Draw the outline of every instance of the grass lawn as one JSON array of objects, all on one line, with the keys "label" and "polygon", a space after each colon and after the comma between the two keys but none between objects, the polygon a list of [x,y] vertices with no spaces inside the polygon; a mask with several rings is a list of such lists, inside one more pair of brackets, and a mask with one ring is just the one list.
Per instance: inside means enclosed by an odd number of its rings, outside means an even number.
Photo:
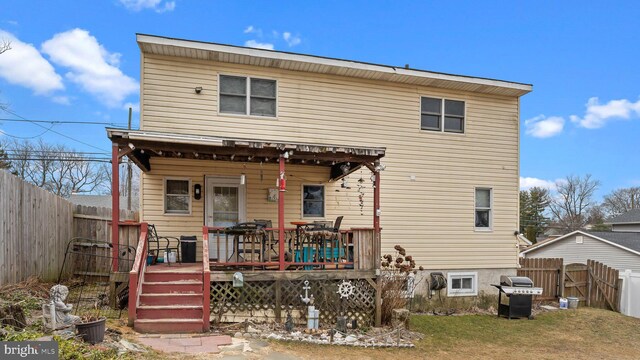
[{"label": "grass lawn", "polygon": [[537,316],[535,320],[511,320],[484,315],[446,316],[435,316],[417,315],[412,317],[412,330],[425,334],[425,338],[416,344],[416,349],[368,349],[280,342],[271,344],[275,350],[288,352],[304,358],[339,358],[376,359],[387,358],[391,359],[406,358],[431,359],[626,359],[640,359],[640,319],[628,317],[609,311],[585,308],[574,311],[562,311],[548,312]]}]

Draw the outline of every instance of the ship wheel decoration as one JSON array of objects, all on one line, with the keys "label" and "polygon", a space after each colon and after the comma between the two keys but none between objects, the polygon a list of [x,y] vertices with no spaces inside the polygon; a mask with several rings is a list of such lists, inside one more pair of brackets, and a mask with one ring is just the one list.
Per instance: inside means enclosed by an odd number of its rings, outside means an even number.
[{"label": "ship wheel decoration", "polygon": [[347,298],[353,295],[354,293],[355,288],[351,281],[343,280],[338,286],[338,290],[337,292],[340,296],[341,300],[343,298]]}]

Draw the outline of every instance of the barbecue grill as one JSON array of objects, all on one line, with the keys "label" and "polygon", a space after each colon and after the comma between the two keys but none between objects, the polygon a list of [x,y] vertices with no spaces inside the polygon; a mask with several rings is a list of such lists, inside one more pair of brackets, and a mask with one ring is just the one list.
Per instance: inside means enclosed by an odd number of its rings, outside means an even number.
[{"label": "barbecue grill", "polygon": [[[532,295],[542,295],[543,288],[532,286],[534,285],[531,279],[527,277],[502,275],[500,278],[500,285],[492,285],[499,289],[498,308],[498,316],[504,316],[510,319],[526,317],[531,319],[532,299]],[[506,304],[502,302],[502,294],[505,294]]]}]

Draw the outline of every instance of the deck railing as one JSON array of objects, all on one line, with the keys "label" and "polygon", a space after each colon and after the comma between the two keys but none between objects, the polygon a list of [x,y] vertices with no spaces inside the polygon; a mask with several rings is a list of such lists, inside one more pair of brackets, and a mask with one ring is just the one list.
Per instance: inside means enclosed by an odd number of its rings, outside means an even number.
[{"label": "deck railing", "polygon": [[139,298],[138,294],[140,294],[145,270],[147,262],[147,243],[148,223],[140,223],[140,233],[134,263],[132,269],[129,274],[129,284],[128,307],[128,320],[129,326],[133,326],[136,316],[136,310],[139,304]]},{"label": "deck railing", "polygon": [[[337,233],[328,231],[305,231],[301,228],[284,228],[285,245],[284,268],[288,270],[310,270],[321,269],[325,270],[346,269],[369,270],[376,269],[379,262],[379,236],[375,236],[374,228],[362,228],[346,230],[342,230]],[[209,251],[207,258],[211,259],[210,268],[220,270],[238,268],[249,268],[269,270],[280,270],[279,242],[280,228],[269,228],[247,231],[235,231],[217,227],[203,227],[203,239]]]},{"label": "deck railing", "polygon": [[209,330],[210,318],[210,298],[211,294],[210,289],[210,280],[209,245],[208,241],[209,237],[209,233],[205,227],[203,230],[202,264],[203,268],[203,324],[203,331],[207,332]]}]

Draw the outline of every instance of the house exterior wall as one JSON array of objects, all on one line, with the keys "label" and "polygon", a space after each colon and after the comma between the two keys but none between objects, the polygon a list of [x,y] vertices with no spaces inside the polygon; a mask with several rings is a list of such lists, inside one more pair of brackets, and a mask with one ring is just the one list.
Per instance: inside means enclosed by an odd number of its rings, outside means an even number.
[{"label": "house exterior wall", "polygon": [[[387,167],[381,175],[381,217],[383,253],[391,252],[395,244],[402,244],[418,263],[428,269],[514,269],[517,265],[517,241],[513,233],[518,227],[519,159],[519,98],[447,90],[388,82],[283,70],[184,58],[144,54],[142,62],[141,101],[141,130],[289,141],[331,143],[358,146],[386,147],[386,155],[382,161]],[[202,199],[189,217],[162,215],[161,177],[173,174],[187,175],[195,179],[218,172],[239,174],[243,165],[183,160],[154,160],[151,172],[142,176],[142,208],[144,220],[164,225],[158,229],[174,234],[199,233],[202,222]],[[278,80],[277,118],[226,115],[218,113],[218,74],[253,76]],[[420,131],[420,96],[442,97],[466,102],[465,134]],[[357,171],[350,179],[351,190],[337,192],[327,188],[327,221],[344,214],[344,226],[372,226],[372,196],[366,194],[364,216],[360,215],[355,178],[362,176]],[[328,179],[328,170],[308,166],[289,169],[286,215],[287,222],[301,218],[299,200],[289,200],[300,196],[296,178],[319,181]],[[248,220],[258,215],[276,220],[276,204],[260,204],[263,188],[275,187],[275,167],[267,173],[265,168],[265,184],[256,181],[254,172],[248,180]],[[493,188],[492,231],[476,231],[474,225],[475,187]],[[370,193],[370,173],[365,169],[362,175]],[[195,86],[203,86],[201,95],[194,92]],[[255,172],[254,165],[246,164],[250,171]]]},{"label": "house exterior wall", "polygon": [[[625,250],[590,237],[586,235],[577,234],[556,242],[524,254],[525,258],[564,258],[564,264],[577,263],[585,264],[589,259],[598,261],[621,271],[628,269],[635,271],[640,271],[640,256]],[[583,236],[583,244],[576,243],[576,236]]]},{"label": "house exterior wall", "polygon": [[627,232],[640,232],[640,224],[612,224],[612,231]]}]

